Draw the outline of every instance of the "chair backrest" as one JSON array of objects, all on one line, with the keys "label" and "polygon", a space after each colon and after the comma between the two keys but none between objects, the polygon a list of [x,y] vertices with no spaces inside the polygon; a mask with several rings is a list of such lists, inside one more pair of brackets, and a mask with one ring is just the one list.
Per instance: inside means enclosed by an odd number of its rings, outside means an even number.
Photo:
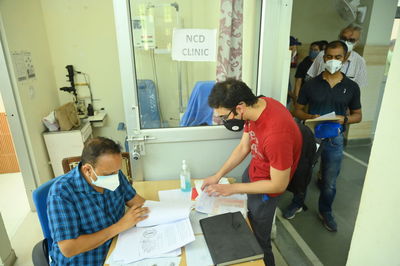
[{"label": "chair backrest", "polygon": [[35,205],[43,233],[45,239],[47,239],[48,246],[48,250],[50,251],[52,243],[51,232],[50,234],[49,223],[47,213],[47,200],[48,194],[50,189],[53,184],[60,177],[57,177],[43,184],[33,191],[33,201]]},{"label": "chair backrest", "polygon": [[215,81],[198,81],[195,85],[193,89],[188,103],[187,108],[180,122],[180,126],[191,126],[208,125],[212,125],[213,110],[208,104],[208,98],[212,89],[215,85]]},{"label": "chair backrest", "polygon": [[[121,152],[123,161],[121,170],[127,178],[130,184],[132,184],[133,180],[133,178],[130,163],[130,154],[127,152]],[[72,157],[64,158],[62,162],[63,169],[64,173],[68,173],[70,171],[76,166],[77,166],[81,159],[81,157],[79,156],[74,156],[76,157]]]}]

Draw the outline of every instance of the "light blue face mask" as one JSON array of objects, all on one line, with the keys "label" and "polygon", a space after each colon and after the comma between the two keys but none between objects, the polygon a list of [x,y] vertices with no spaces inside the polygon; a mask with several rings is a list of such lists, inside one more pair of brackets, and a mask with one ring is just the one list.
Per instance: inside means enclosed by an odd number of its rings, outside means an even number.
[{"label": "light blue face mask", "polygon": [[313,59],[314,59],[318,56],[319,52],[319,51],[314,50],[310,50],[309,55],[310,58]]},{"label": "light blue face mask", "polygon": [[98,187],[104,188],[110,190],[110,191],[114,191],[119,185],[120,184],[119,179],[118,173],[110,175],[104,176],[98,176],[94,170],[92,166],[91,167],[93,171],[93,172],[97,178],[97,179],[95,182],[91,177],[92,183],[92,184]]}]

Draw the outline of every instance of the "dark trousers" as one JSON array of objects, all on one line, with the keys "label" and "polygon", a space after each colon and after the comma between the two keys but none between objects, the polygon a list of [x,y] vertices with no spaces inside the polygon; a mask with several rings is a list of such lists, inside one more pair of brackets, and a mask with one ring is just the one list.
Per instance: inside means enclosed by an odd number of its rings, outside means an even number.
[{"label": "dark trousers", "polygon": [[[274,255],[273,257],[271,242],[271,232],[273,220],[279,197],[271,197],[265,201],[262,200],[262,194],[247,194],[248,198],[247,206],[248,208],[248,217],[252,228],[257,240],[261,247],[264,251],[264,263],[268,266],[274,266],[275,264]],[[242,175],[242,183],[249,183],[248,167]]]}]

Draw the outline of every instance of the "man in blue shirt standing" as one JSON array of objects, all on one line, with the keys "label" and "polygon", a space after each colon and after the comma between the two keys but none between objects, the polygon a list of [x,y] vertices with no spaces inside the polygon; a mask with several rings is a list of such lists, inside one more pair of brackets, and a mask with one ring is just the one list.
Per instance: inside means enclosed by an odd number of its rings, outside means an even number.
[{"label": "man in blue shirt standing", "polygon": [[[321,143],[321,171],[322,179],[321,190],[319,200],[319,216],[325,226],[328,230],[333,232],[337,231],[337,225],[332,212],[332,206],[336,193],[336,180],[340,171],[343,154],[343,133],[346,129],[346,125],[361,122],[362,116],[360,98],[360,89],[356,82],[349,79],[345,74],[340,71],[346,55],[348,51],[345,43],[341,41],[333,41],[326,46],[324,56],[324,61],[325,71],[307,82],[302,86],[296,106],[295,115],[298,119],[303,120],[312,119],[334,111],[340,125],[331,125],[336,127],[336,136],[324,137]],[[294,218],[295,214],[301,211],[304,205],[305,193],[299,193],[294,195],[292,202],[284,212],[284,217],[288,219]],[[306,105],[310,106],[306,112]],[[350,114],[346,114],[349,108]]]},{"label": "man in blue shirt standing", "polygon": [[[60,177],[51,187],[47,201],[49,225],[53,242],[50,252],[52,265],[103,265],[112,239],[116,235],[134,226],[147,217],[148,209],[142,207],[144,200],[131,186],[121,171],[122,159],[120,146],[110,139],[99,137],[88,141],[83,150],[79,165],[66,174]],[[129,207],[125,214],[125,205]]]}]

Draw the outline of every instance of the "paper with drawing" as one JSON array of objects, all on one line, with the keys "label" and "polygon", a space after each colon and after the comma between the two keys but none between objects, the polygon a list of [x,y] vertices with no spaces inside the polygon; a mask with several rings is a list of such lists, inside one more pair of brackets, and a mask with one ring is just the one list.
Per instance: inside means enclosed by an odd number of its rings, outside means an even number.
[{"label": "paper with drawing", "polygon": [[189,219],[185,219],[177,222],[150,227],[146,227],[142,228],[138,227],[134,227],[120,234],[113,254],[114,260],[123,262],[124,263],[129,263],[143,259],[152,257],[175,250],[195,240],[195,238]]}]

